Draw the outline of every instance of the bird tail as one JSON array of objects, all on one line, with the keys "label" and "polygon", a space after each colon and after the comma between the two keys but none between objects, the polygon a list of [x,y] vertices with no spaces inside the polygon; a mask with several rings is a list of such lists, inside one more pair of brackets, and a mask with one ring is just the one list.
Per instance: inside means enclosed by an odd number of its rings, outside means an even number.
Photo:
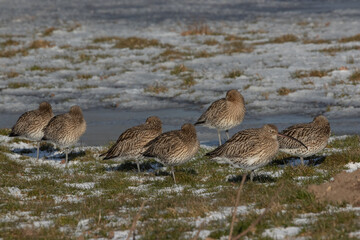
[{"label": "bird tail", "polygon": [[193,125],[200,125],[205,123],[205,120],[201,120],[203,121],[198,121]]},{"label": "bird tail", "polygon": [[20,136],[12,131],[9,135],[9,137],[13,137]]}]

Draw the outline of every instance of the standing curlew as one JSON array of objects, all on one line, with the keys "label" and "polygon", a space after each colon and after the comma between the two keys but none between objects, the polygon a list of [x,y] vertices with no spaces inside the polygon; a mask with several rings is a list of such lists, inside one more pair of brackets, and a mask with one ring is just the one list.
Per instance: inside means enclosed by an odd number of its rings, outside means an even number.
[{"label": "standing curlew", "polygon": [[[260,128],[247,129],[237,133],[222,145],[205,155],[220,163],[228,163],[237,168],[242,168],[251,171],[250,178],[252,182],[253,179],[253,170],[259,168],[268,164],[277,153],[279,149],[279,145],[277,137],[282,134],[278,133],[277,127],[271,124],[267,124]],[[284,135],[282,136],[290,138],[294,141],[302,143],[295,139]]]},{"label": "standing curlew", "polygon": [[283,134],[293,137],[299,140],[305,144],[309,148],[305,148],[296,142],[280,137],[279,140],[280,147],[279,151],[300,157],[302,166],[304,162],[303,158],[311,156],[323,150],[326,146],[328,142],[330,135],[330,124],[325,116],[319,115],[313,119],[313,121],[309,123],[299,124],[294,125],[282,131]]},{"label": "standing curlew", "polygon": [[116,143],[106,152],[99,156],[104,156],[103,160],[115,158],[120,160],[135,159],[137,164],[138,172],[140,172],[140,168],[138,160],[143,157],[142,154],[145,150],[144,146],[162,133],[162,123],[160,119],[156,116],[152,116],[147,118],[145,123],[137,126],[132,127],[123,132],[119,137]]},{"label": "standing curlew", "polygon": [[39,158],[39,152],[40,142],[43,137],[43,130],[54,115],[53,114],[51,105],[47,102],[41,102],[38,109],[26,112],[20,116],[16,123],[12,128],[12,132],[8,136],[13,137],[17,136],[26,138],[32,141],[37,141],[37,161]]},{"label": "standing curlew", "polygon": [[202,114],[195,124],[196,125],[203,125],[210,128],[216,128],[218,133],[219,143],[219,147],[221,144],[221,138],[220,131],[224,129],[228,139],[229,138],[228,130],[240,124],[243,120],[246,110],[243,96],[236,90],[232,89],[227,92],[226,97],[218,100],[212,103],[208,109]]},{"label": "standing curlew", "polygon": [[[78,106],[72,106],[69,111],[69,112],[64,114],[58,115],[52,118],[44,129],[44,137],[41,139],[43,140],[51,142],[61,147],[62,148],[66,148],[76,143],[79,139],[86,131],[86,122],[83,116],[81,108]],[[65,150],[66,158],[66,163],[65,167],[67,167],[68,161],[68,150]]]},{"label": "standing curlew", "polygon": [[163,133],[150,142],[146,145],[147,149],[143,154],[146,157],[154,157],[158,161],[164,165],[171,166],[171,170],[175,185],[176,181],[174,171],[174,166],[182,164],[188,161],[193,158],[198,151],[199,147],[199,143],[194,125],[187,123],[182,126],[181,129]]}]

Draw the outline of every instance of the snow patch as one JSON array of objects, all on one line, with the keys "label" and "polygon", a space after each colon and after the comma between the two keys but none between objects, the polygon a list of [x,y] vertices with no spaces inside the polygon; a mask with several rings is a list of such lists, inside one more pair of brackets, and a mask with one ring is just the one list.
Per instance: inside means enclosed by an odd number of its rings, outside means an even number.
[{"label": "snow patch", "polygon": [[348,172],[350,173],[351,172],[357,171],[355,170],[360,169],[360,162],[357,162],[353,163],[355,162],[351,162],[345,165],[345,167],[349,169],[345,171]]},{"label": "snow patch", "polygon": [[289,237],[291,237],[296,235],[302,230],[298,227],[289,227],[285,228],[281,227],[276,228],[266,229],[262,234],[263,237],[270,237],[276,239],[286,239]]}]

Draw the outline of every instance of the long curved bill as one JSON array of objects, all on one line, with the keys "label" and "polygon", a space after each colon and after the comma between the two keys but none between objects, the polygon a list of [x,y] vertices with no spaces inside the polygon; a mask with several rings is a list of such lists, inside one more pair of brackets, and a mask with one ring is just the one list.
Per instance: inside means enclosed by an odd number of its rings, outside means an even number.
[{"label": "long curved bill", "polygon": [[297,139],[293,137],[279,133],[277,134],[280,136],[285,137],[293,140],[299,143],[307,149],[309,148],[303,143]]}]

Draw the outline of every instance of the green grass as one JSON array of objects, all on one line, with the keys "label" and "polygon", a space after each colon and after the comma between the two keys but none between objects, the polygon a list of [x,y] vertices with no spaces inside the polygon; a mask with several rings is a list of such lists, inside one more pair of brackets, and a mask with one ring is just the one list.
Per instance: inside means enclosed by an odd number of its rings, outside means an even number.
[{"label": "green grass", "polygon": [[223,77],[227,78],[236,78],[242,76],[244,73],[244,71],[235,69],[235,70],[230,71],[230,72]]},{"label": "green grass", "polygon": [[[49,159],[40,164],[27,158],[23,160],[10,158],[6,155],[12,150],[0,143],[0,197],[3,201],[0,210],[0,219],[9,214],[19,217],[0,223],[3,239],[25,237],[36,239],[73,238],[79,222],[85,219],[89,219],[87,230],[82,233],[84,238],[110,238],[115,231],[129,230],[142,202],[146,200],[145,206],[141,214],[135,233],[143,239],[188,239],[200,228],[195,226],[195,219],[200,223],[206,219],[202,229],[211,231],[210,237],[217,239],[229,234],[231,216],[219,219],[211,219],[207,217],[213,212],[218,214],[228,208],[231,212],[243,171],[224,165],[220,165],[203,157],[207,150],[201,148],[195,160],[174,168],[178,183],[175,187],[168,171],[136,173],[136,164],[132,161],[125,163],[98,160],[97,155],[104,150],[87,149],[73,152],[69,155],[70,162],[78,162],[66,171],[63,165],[48,164]],[[360,162],[359,136],[351,136],[347,138],[335,140],[329,144],[328,149],[344,149],[331,154],[318,166],[279,167],[289,156],[285,154],[279,154],[273,163],[259,171],[254,182],[246,181],[240,199],[239,206],[248,206],[248,211],[237,216],[238,220],[234,227],[233,236],[245,230],[259,215],[258,209],[269,208],[267,212],[254,230],[246,236],[255,239],[267,239],[261,235],[268,228],[294,226],[293,220],[306,212],[319,214],[314,220],[314,224],[300,225],[301,231],[298,236],[304,236],[317,239],[346,239],[346,234],[359,228],[359,216],[352,212],[330,212],[328,203],[317,202],[314,195],[306,190],[310,184],[320,184],[328,180],[343,169],[347,162]],[[45,228],[16,228],[22,223],[30,224],[43,220],[50,220],[54,224]],[[22,200],[9,192],[8,188],[18,188],[26,201]],[[150,170],[152,165],[161,166],[151,159],[141,165],[142,169]],[[265,177],[263,171],[277,172],[283,171],[279,177]],[[71,184],[94,183],[93,188],[83,189]],[[52,146],[43,143],[40,148],[49,152],[53,151]],[[28,211],[31,218],[16,215]],[[10,129],[1,129],[0,134],[7,135]],[[310,177],[306,180],[295,180],[299,177]],[[59,231],[60,227],[66,227],[69,231]],[[345,205],[330,205],[336,209]]]},{"label": "green grass", "polygon": [[30,84],[25,82],[12,82],[8,84],[7,87],[10,88],[14,89],[21,88],[29,88],[30,86]]}]

